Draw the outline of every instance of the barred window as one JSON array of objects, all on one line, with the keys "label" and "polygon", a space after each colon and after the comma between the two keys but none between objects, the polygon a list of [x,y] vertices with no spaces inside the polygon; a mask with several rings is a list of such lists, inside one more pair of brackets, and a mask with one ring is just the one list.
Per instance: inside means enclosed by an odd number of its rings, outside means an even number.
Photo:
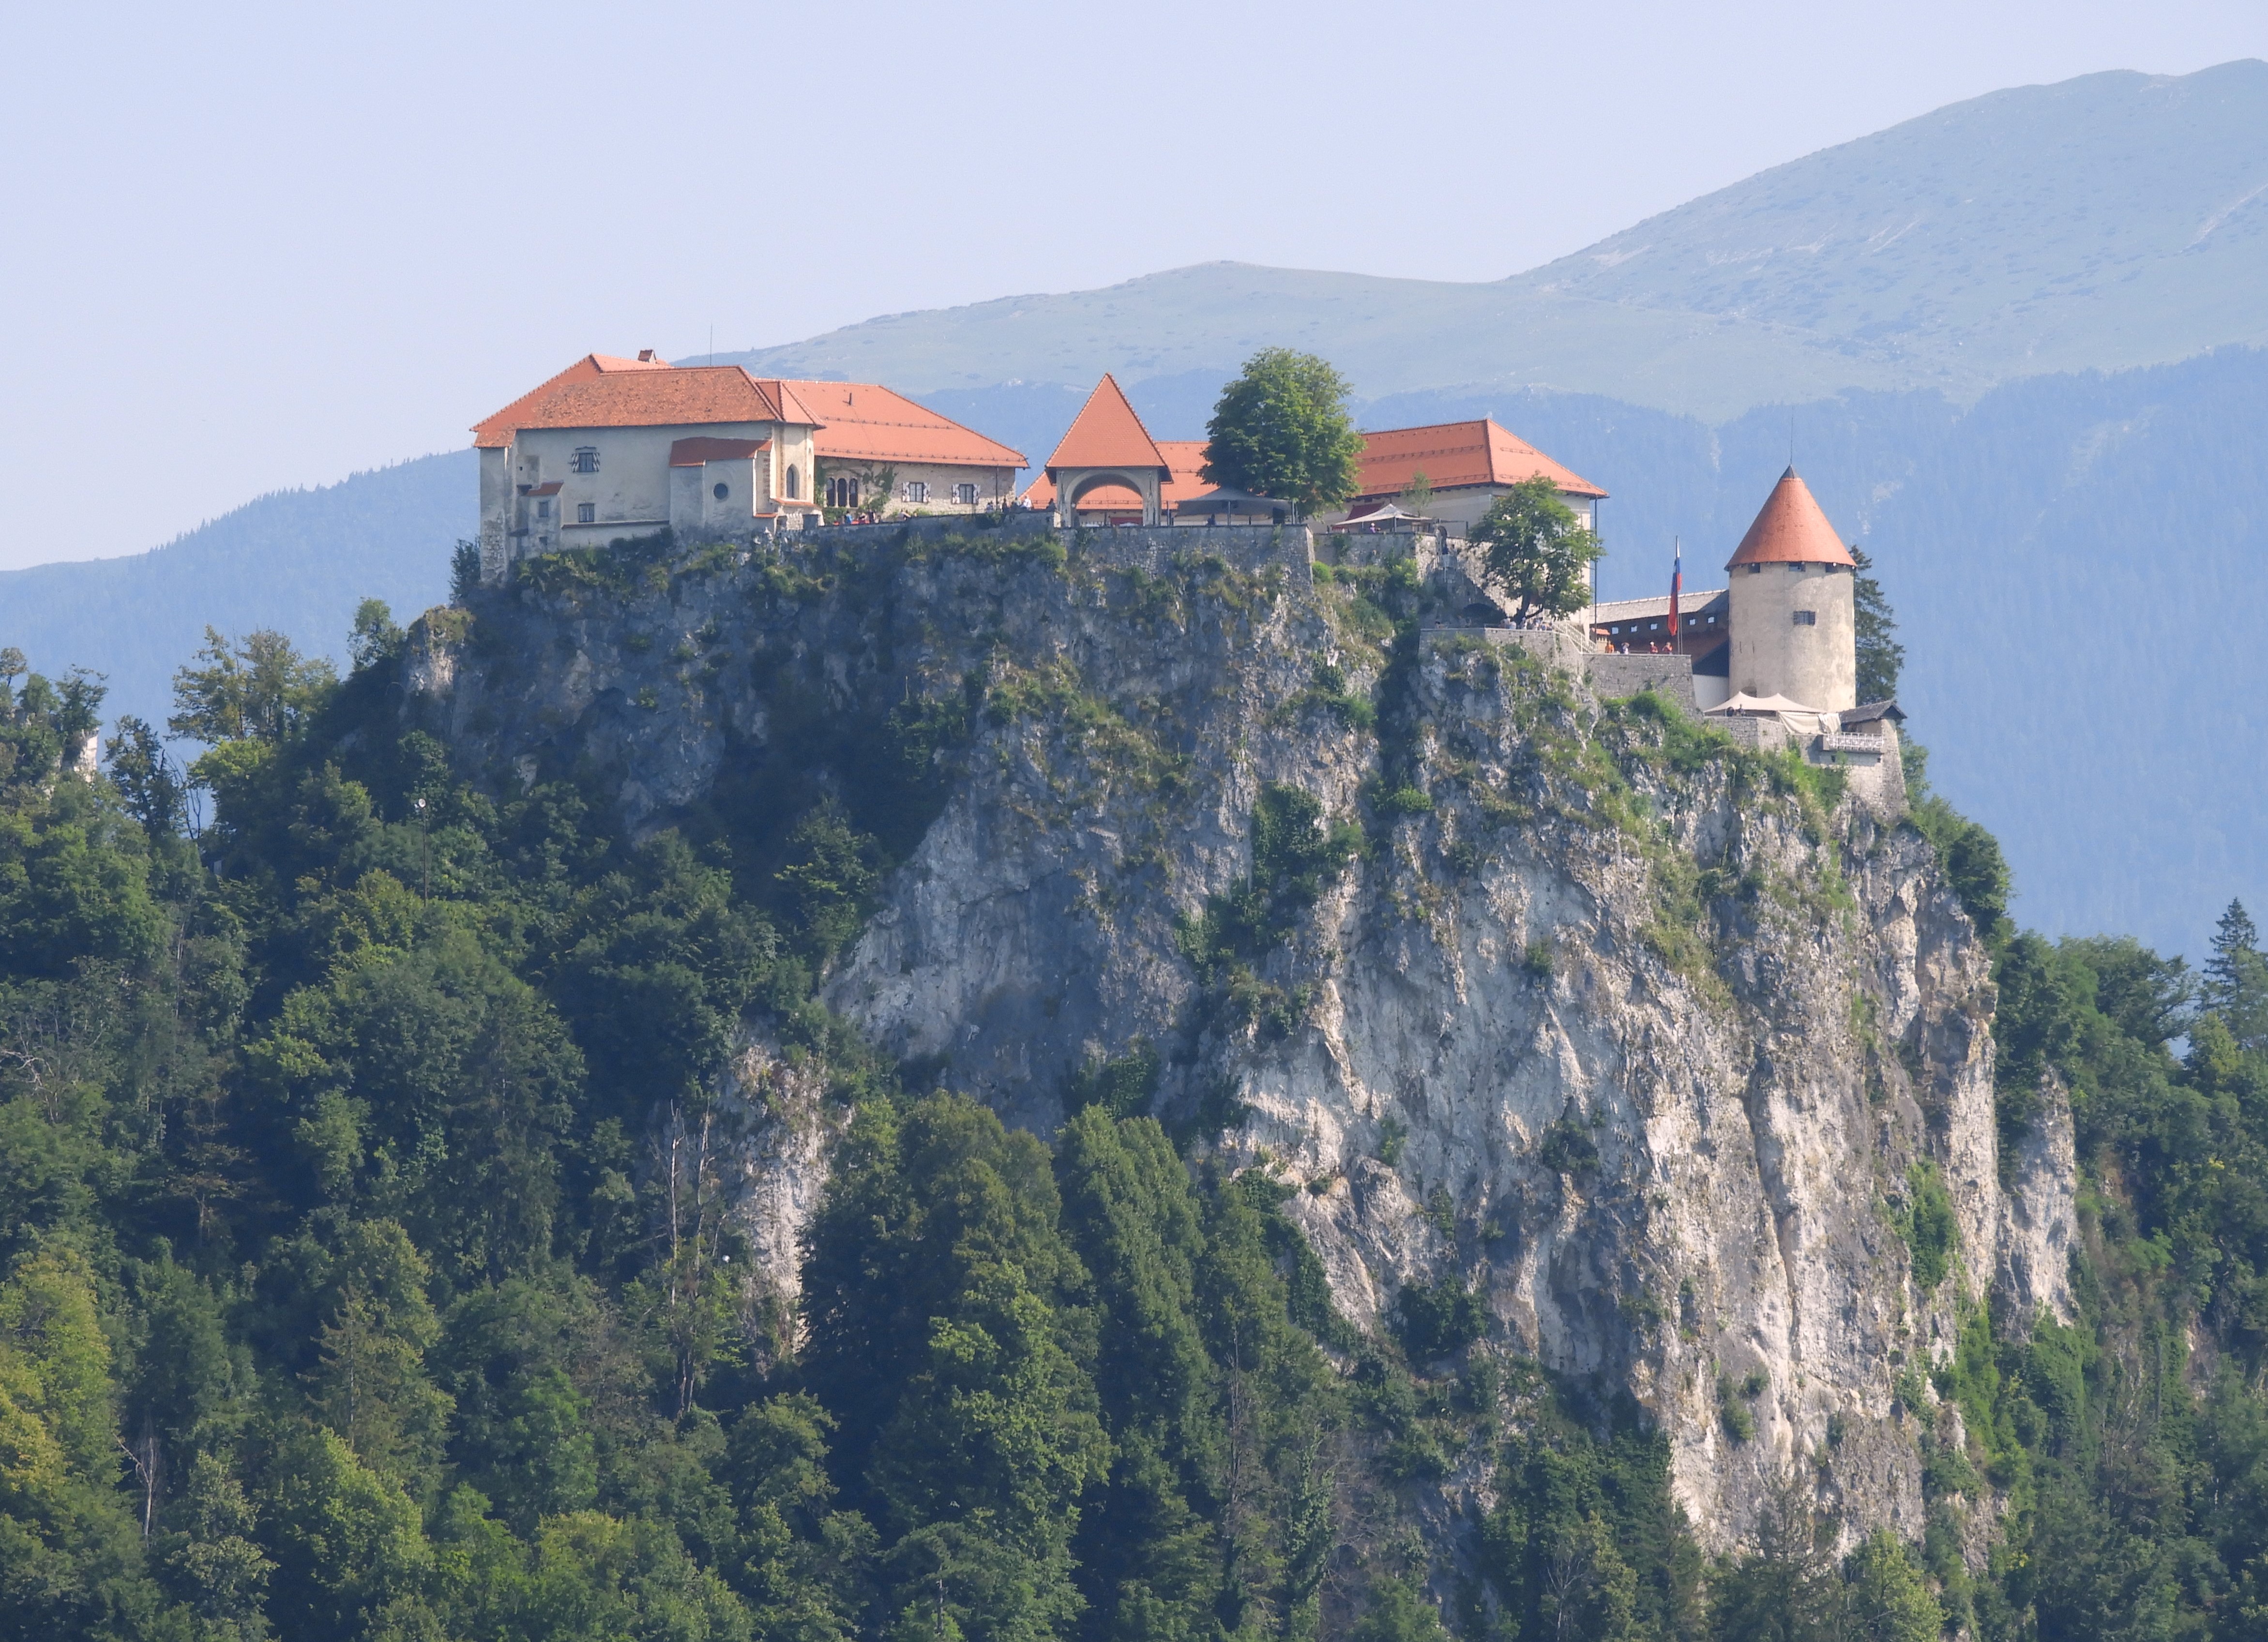
[{"label": "barred window", "polygon": [[1814,626],[1817,623],[1815,611],[1800,609],[1793,612],[1793,624],[1800,626]]}]

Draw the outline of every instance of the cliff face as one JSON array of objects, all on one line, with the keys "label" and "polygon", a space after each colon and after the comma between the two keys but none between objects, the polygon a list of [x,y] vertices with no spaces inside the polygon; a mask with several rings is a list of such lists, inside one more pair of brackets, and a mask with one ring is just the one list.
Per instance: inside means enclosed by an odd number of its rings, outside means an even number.
[{"label": "cliff face", "polygon": [[[1301,544],[1247,541],[1243,566],[1124,541],[973,534],[964,541],[841,531],[821,544],[486,595],[466,637],[419,630],[409,705],[473,767],[584,777],[637,828],[722,824],[759,858],[814,804],[842,805],[899,857],[821,995],[911,1073],[979,1094],[1013,1121],[1051,1130],[1074,1088],[1116,1090],[1236,1163],[1278,1171],[1350,1320],[1382,1329],[1403,1285],[1454,1278],[1477,1285],[1503,1342],[1634,1397],[1670,1433],[1675,1486],[1706,1543],[1730,1543],[1785,1478],[1800,1476],[1852,1525],[1921,1528],[1918,1451],[1920,1369],[1949,1352],[1963,1304],[1996,1294],[2013,1316],[2059,1308],[2072,1218],[2068,1123],[2051,1116],[2004,1172],[1995,1142],[1987,957],[1918,833],[1838,795],[1831,782],[1726,746],[1646,698],[1602,703],[1579,677],[1475,637],[1423,632],[1428,593],[1410,578],[1311,583]],[[807,1076],[771,1057],[755,1022],[735,1090],[757,1115],[743,1174],[746,1210],[776,1286],[792,1290],[794,1235],[821,1184],[830,1120]]]}]

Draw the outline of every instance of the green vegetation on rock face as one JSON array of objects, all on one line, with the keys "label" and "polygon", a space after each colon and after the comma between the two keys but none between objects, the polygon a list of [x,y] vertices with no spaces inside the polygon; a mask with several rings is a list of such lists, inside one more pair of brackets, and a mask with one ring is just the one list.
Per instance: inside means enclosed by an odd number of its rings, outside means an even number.
[{"label": "green vegetation on rock face", "polygon": [[[1627,1405],[1504,1355],[1485,1292],[1455,1269],[1394,1289],[1374,1333],[1340,1315],[1300,1222],[1344,1187],[1187,1153],[1148,1116],[1167,1054],[1138,1040],[1069,1075],[1062,1130],[1042,1139],[882,1062],[816,999],[814,976],[856,933],[981,733],[1005,738],[1074,787],[1146,767],[1157,738],[1071,673],[1005,657],[872,703],[808,691],[784,662],[761,674],[778,763],[636,843],[607,786],[573,760],[486,772],[401,715],[402,670],[435,634],[477,656],[502,601],[402,634],[381,609],[357,622],[355,671],[334,681],[285,648],[216,641],[184,680],[183,710],[232,714],[200,774],[214,814],[184,838],[181,777],[146,725],[122,726],[100,779],[63,769],[99,709],[99,688],[7,673],[0,775],[0,1586],[12,1625],[58,1638],[718,1637],[1029,1639],[1757,1638],[2249,1634],[2268,1524],[2260,1505],[2268,1294],[2268,961],[2234,905],[2203,984],[2129,941],[2062,942],[1995,929],[2000,1122],[2013,1159],[2069,1091],[2087,1187],[2073,1325],[1995,1316],[1973,1295],[1947,1301],[1958,1336],[1901,1365],[1896,1391],[1925,1462],[1926,1536],[1845,1539],[1793,1496],[1737,1556],[1706,1563],[1668,1491],[1668,1440]],[[1265,979],[1347,874],[1376,873],[1422,900],[1420,833],[1474,826],[1465,867],[1521,828],[1550,827],[1628,854],[1700,964],[1742,919],[1840,917],[1847,908],[1674,853],[1663,817],[1700,792],[1724,792],[1831,866],[1830,791],[1708,736],[1652,696],[1601,707],[1521,657],[1420,646],[1387,574],[1325,588],[1351,673],[1379,673],[1372,837],[1297,787],[1262,784],[1246,873],[1182,931],[1215,1000],[1290,1026],[1298,999]],[[840,1141],[800,1257],[801,1305],[742,1280],[760,1254],[729,1204],[754,1113],[722,1076],[752,1027]],[[767,600],[888,601],[887,578],[848,559],[741,566],[666,560],[661,604],[731,569]],[[1962,1268],[1945,1182],[1925,1167],[1903,1182],[1914,1289],[1945,1293]],[[1238,611],[1263,588],[1089,578],[1080,595],[1164,622]],[[1569,1193],[1594,1189],[1616,1143],[1572,1105],[1537,1145]],[[1718,1367],[1717,1438],[1750,1463],[1771,1388],[1749,1362]],[[636,650],[661,688],[702,690],[716,653],[696,622]],[[1989,840],[1946,807],[1923,821],[1972,855],[1971,910],[2006,905]],[[976,539],[939,553],[1055,589],[1077,570]],[[1475,695],[1509,728],[1494,750],[1450,733],[1438,703]],[[1543,933],[1505,960],[1539,989],[1569,968]],[[608,590],[580,580],[506,595],[604,613]],[[1374,1141],[1388,1168],[1425,1152],[1391,1117]],[[1454,1199],[1420,1183],[1433,1233],[1462,1236]],[[1296,671],[1283,688],[1361,701],[1346,678]],[[1664,1320],[1642,1292],[1622,1302],[1634,1329]]]}]

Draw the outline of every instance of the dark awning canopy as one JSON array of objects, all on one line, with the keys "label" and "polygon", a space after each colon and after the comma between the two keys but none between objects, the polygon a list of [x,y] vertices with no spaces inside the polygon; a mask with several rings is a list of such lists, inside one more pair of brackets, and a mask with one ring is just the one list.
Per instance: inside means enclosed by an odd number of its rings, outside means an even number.
[{"label": "dark awning canopy", "polygon": [[1236,514],[1268,515],[1278,522],[1289,515],[1289,504],[1233,487],[1221,487],[1203,496],[1182,500],[1176,504],[1176,516]]}]

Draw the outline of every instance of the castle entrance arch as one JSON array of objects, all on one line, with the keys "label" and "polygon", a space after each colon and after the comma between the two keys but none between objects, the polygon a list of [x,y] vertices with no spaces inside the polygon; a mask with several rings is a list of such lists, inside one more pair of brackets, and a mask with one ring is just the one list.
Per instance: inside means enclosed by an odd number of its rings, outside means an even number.
[{"label": "castle entrance arch", "polygon": [[1143,525],[1154,526],[1162,523],[1162,491],[1165,475],[1163,468],[1121,468],[1059,469],[1057,475],[1057,493],[1065,525],[1076,523],[1076,509],[1083,497],[1101,488],[1116,487],[1133,492],[1140,500]]}]

